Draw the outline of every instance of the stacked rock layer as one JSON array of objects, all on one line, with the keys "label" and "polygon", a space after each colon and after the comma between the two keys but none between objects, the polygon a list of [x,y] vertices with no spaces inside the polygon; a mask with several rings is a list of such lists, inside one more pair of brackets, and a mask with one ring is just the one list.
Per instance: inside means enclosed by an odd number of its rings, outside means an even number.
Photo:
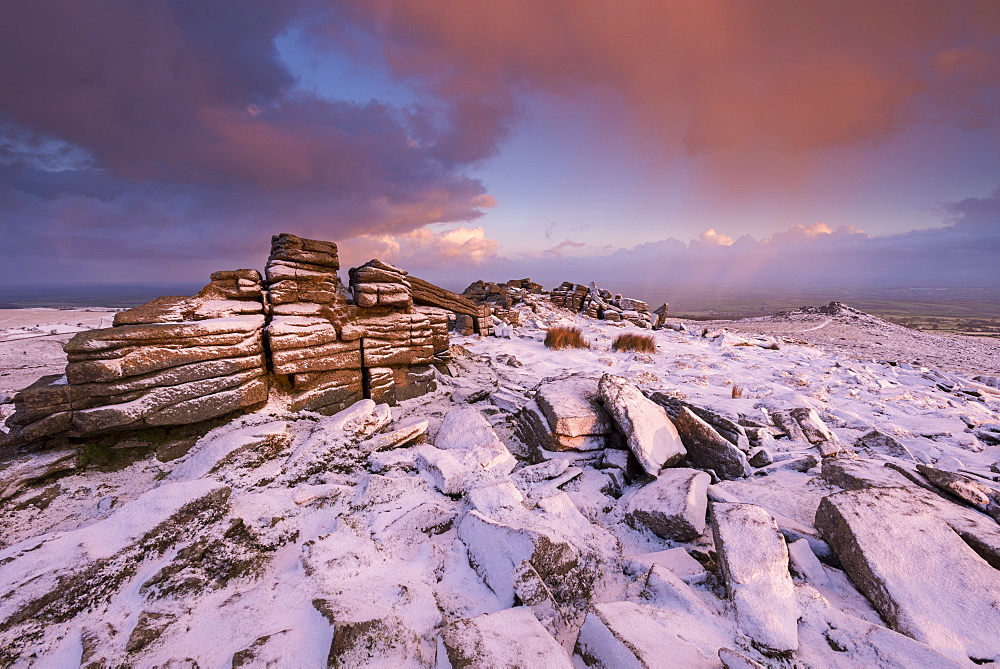
[{"label": "stacked rock layer", "polygon": [[0,451],[56,445],[69,439],[145,428],[194,424],[263,405],[271,397],[293,409],[332,414],[364,398],[391,404],[435,390],[434,365],[448,362],[449,324],[456,321],[455,305],[462,306],[460,296],[422,281],[421,306],[415,307],[407,272],[375,259],[350,271],[350,294],[340,281],[338,250],[334,243],[281,234],[274,237],[264,275],[249,269],[213,273],[210,284],[193,297],[163,297],[115,315],[114,327],[78,333],[64,348],[68,358],[65,376],[44,377],[15,396],[15,413],[8,421],[9,434],[3,436]]},{"label": "stacked rock layer", "polygon": [[551,301],[556,305],[594,318],[615,322],[627,321],[648,330],[653,325],[648,304],[644,301],[611,294],[610,291],[600,289],[593,283],[586,285],[565,282],[551,292]]}]

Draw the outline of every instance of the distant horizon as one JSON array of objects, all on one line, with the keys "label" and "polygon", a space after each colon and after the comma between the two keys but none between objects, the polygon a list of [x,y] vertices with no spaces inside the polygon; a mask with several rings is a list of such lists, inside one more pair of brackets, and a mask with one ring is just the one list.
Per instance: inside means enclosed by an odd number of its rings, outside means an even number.
[{"label": "distant horizon", "polygon": [[[831,301],[841,301],[858,308],[891,300],[894,314],[935,315],[933,304],[939,306],[937,315],[944,316],[958,305],[968,305],[970,313],[985,317],[1000,317],[1000,305],[996,289],[989,287],[922,287],[806,286],[777,288],[750,286],[699,286],[692,284],[601,284],[597,287],[646,301],[652,309],[663,303],[669,304],[670,314],[676,316],[688,315],[703,316],[710,313],[763,315],[804,306],[821,306]],[[131,283],[57,284],[0,287],[0,308],[21,308],[98,307],[121,308],[137,306],[158,297],[171,295],[186,296],[195,295],[206,283]],[[469,284],[459,287],[441,286],[459,293]],[[547,292],[558,286],[558,282],[542,286]]]}]

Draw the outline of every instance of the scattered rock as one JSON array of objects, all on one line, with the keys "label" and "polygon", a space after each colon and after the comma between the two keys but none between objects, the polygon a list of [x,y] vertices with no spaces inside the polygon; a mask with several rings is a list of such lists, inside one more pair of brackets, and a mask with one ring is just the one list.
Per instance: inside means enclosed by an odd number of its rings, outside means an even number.
[{"label": "scattered rock", "polygon": [[955,496],[985,513],[989,513],[996,518],[1000,517],[1000,491],[994,489],[967,476],[938,469],[919,464],[915,467],[936,487]]},{"label": "scattered rock", "polygon": [[791,410],[783,410],[770,411],[770,415],[776,427],[786,435],[789,440],[804,443],[809,443],[807,438],[802,428],[791,414]]},{"label": "scattered rock", "polygon": [[748,461],[751,466],[757,468],[765,467],[773,462],[773,455],[765,448],[760,448],[752,454]]},{"label": "scattered rock", "polygon": [[874,429],[855,439],[854,446],[857,449],[861,449],[893,457],[914,461],[915,459],[905,445],[891,435],[882,432],[876,429]]}]

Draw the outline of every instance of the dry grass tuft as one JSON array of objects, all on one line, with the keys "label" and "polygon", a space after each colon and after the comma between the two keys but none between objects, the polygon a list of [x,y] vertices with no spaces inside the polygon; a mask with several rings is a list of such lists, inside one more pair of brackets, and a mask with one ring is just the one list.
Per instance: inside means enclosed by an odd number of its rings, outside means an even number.
[{"label": "dry grass tuft", "polygon": [[612,350],[618,352],[628,352],[655,353],[656,349],[655,338],[651,335],[629,333],[620,335],[612,342]]},{"label": "dry grass tuft", "polygon": [[733,383],[731,390],[731,397],[734,399],[738,399],[743,397],[744,391],[743,387],[737,383]]},{"label": "dry grass tuft", "polygon": [[565,327],[560,326],[551,328],[547,331],[544,343],[546,347],[554,350],[575,349],[590,349],[590,343],[583,338],[581,329],[574,327]]}]

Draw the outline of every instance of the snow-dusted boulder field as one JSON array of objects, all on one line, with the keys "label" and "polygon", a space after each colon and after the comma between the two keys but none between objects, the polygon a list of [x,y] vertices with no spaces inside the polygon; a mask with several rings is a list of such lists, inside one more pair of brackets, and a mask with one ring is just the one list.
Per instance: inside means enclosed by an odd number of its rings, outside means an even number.
[{"label": "snow-dusted boulder field", "polygon": [[[25,455],[0,463],[0,667],[275,667],[970,667],[1000,663],[1000,397],[994,368],[946,368],[863,360],[794,335],[794,318],[757,336],[745,321],[737,331],[679,325],[649,331],[626,318],[595,320],[552,305],[547,296],[528,293],[507,312],[498,336],[453,336],[449,363],[435,370],[436,391],[391,406],[363,399],[328,417],[274,400],[185,443],[163,445],[147,458],[126,457],[128,442],[97,455],[92,447]],[[802,324],[873,330],[888,341],[895,329],[844,309]],[[551,351],[542,344],[547,329],[578,326],[592,348]],[[614,352],[610,344],[622,332],[651,335],[656,353]],[[360,293],[389,301],[404,293],[381,285]],[[391,271],[375,265],[354,278],[362,286]]]}]

